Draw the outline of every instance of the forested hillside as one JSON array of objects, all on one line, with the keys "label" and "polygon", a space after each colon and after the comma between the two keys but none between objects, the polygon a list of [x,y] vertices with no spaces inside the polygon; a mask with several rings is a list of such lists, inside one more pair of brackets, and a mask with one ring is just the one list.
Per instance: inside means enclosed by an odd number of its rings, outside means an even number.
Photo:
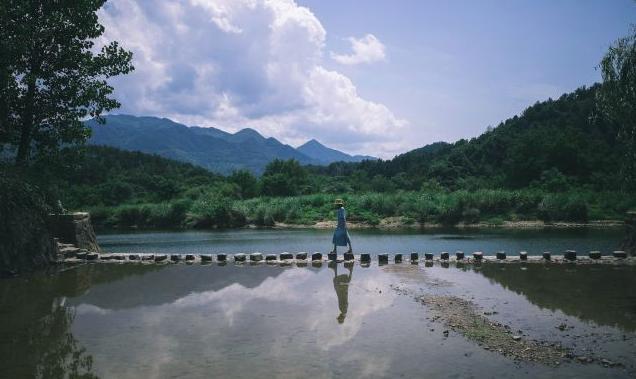
[{"label": "forested hillside", "polygon": [[369,183],[375,182],[379,185],[412,190],[420,189],[422,185],[440,185],[449,189],[503,188],[521,188],[529,186],[538,186],[555,191],[562,191],[569,188],[616,189],[620,187],[619,168],[623,154],[616,142],[617,128],[595,112],[595,100],[600,84],[589,88],[581,88],[570,94],[565,94],[558,99],[538,103],[528,108],[519,116],[514,116],[478,137],[470,140],[461,140],[452,144],[438,143],[408,152],[387,161],[368,161],[357,164],[334,163],[326,168],[314,167],[314,172],[331,176],[344,176],[354,179],[349,181],[353,187],[362,189]]}]

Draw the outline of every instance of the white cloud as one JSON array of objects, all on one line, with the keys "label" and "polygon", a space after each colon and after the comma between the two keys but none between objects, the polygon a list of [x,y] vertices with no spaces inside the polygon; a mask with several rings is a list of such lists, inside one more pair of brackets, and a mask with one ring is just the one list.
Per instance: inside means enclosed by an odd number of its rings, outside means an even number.
[{"label": "white cloud", "polygon": [[385,46],[372,34],[368,34],[363,37],[358,39],[353,37],[348,38],[348,40],[351,44],[352,54],[337,54],[331,51],[331,58],[339,63],[347,65],[353,65],[363,63],[370,63],[385,60],[386,57],[385,52]]},{"label": "white cloud", "polygon": [[[189,125],[212,126],[233,131],[246,127],[251,127],[290,144],[299,144],[313,137],[351,153],[372,153],[387,157],[405,148],[396,131],[407,124],[384,105],[362,98],[352,81],[343,74],[323,68],[326,31],[315,15],[307,8],[299,6],[292,0],[181,0],[170,2],[159,0],[111,0],[98,14],[106,29],[103,41],[118,40],[124,47],[133,51],[135,70],[132,74],[114,79],[115,93],[122,104],[121,113],[166,117]],[[377,39],[370,34],[353,44],[354,54],[377,60]],[[379,152],[376,145],[379,140],[383,143]]]}]

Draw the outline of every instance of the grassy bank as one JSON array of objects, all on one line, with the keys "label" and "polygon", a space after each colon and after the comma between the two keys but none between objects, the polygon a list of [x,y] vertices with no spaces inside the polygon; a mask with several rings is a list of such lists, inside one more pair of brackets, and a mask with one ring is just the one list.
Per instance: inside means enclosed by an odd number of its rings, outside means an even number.
[{"label": "grassy bank", "polygon": [[346,200],[349,222],[378,226],[382,219],[398,217],[404,225],[419,223],[447,225],[486,223],[496,225],[509,221],[571,222],[584,223],[590,220],[622,220],[627,209],[636,207],[636,197],[616,192],[566,192],[552,193],[534,189],[522,190],[488,190],[447,192],[439,191],[430,192],[420,191],[385,193],[335,194],[316,194],[288,197],[259,197],[243,200],[222,195],[216,192],[190,192],[184,197],[170,201],[147,203],[127,203],[116,206],[105,206],[89,207],[95,223],[101,226],[125,228],[228,228],[249,225],[272,226],[278,223],[310,225],[335,219],[332,202],[337,196]]}]

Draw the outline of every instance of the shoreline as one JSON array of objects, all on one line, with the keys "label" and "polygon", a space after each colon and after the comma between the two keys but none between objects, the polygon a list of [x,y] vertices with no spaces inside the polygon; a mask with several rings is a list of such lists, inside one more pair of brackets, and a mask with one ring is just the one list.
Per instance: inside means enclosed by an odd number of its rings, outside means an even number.
[{"label": "shoreline", "polygon": [[[539,220],[511,221],[505,221],[501,223],[491,223],[483,222],[471,224],[460,223],[453,225],[447,225],[436,223],[405,223],[398,217],[382,219],[379,224],[375,225],[363,222],[347,222],[348,229],[355,230],[378,230],[382,231],[393,230],[421,230],[454,229],[462,230],[495,229],[521,230],[526,229],[609,229],[621,228],[626,225],[624,221],[616,220],[593,220],[586,223],[572,222],[561,222],[547,223]],[[190,231],[205,230],[230,230],[253,229],[275,230],[296,229],[323,230],[335,229],[337,221],[320,221],[313,224],[294,224],[277,222],[272,226],[257,225],[252,223],[237,227],[222,228],[214,227],[210,228],[172,227],[161,228],[149,227],[127,227],[96,225],[96,232],[116,231],[120,232],[133,231],[176,230]]]}]

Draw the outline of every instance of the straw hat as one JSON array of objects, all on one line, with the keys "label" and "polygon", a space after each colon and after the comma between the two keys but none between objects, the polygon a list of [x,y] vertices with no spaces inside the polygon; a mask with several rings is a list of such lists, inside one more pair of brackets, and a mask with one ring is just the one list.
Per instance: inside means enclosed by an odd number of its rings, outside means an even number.
[{"label": "straw hat", "polygon": [[343,206],[345,205],[344,201],[341,199],[336,199],[334,203],[334,205],[338,205]]}]

